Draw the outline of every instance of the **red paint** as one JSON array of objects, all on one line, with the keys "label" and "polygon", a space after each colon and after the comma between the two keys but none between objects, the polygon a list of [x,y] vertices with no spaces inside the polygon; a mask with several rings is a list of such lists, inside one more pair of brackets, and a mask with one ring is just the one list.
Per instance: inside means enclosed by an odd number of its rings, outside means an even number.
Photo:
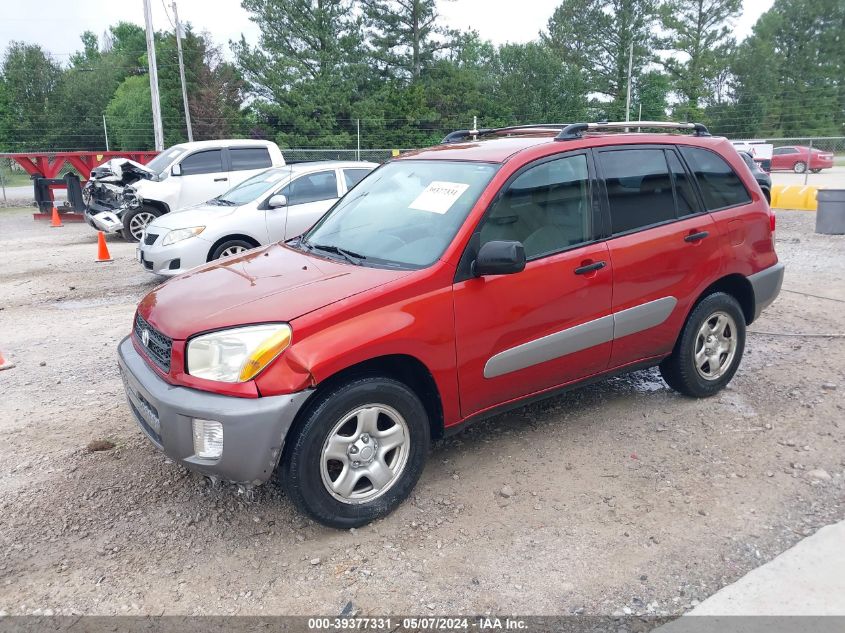
[{"label": "red paint", "polygon": [[[706,287],[727,274],[749,275],[776,263],[769,208],[748,169],[726,139],[654,134],[635,135],[590,135],[576,141],[556,142],[545,134],[439,147],[408,154],[399,159],[484,160],[502,164],[440,261],[421,271],[397,271],[355,266],[274,245],[197,269],[157,287],[138,305],[141,316],[174,340],[171,373],[164,377],[171,383],[245,398],[295,392],[311,387],[360,362],[388,355],[412,356],[428,369],[437,386],[446,426],[454,425],[473,415],[598,374],[668,355],[692,305]],[[513,173],[538,158],[581,148],[631,143],[686,144],[713,149],[732,165],[752,195],[751,204],[690,218],[576,248],[528,263],[523,273],[454,282],[459,259],[490,202]],[[184,356],[187,338],[204,331],[271,321],[290,322],[294,333],[290,347],[252,382],[236,385],[221,384],[185,375]],[[517,345],[667,295],[679,300],[669,319],[655,328],[495,378],[483,378],[483,368],[489,357]],[[588,275],[573,275],[575,267],[604,260],[608,266]],[[701,242],[686,242],[684,236],[705,230],[710,235]]]},{"label": "red paint", "polygon": [[[77,152],[37,152],[15,153],[0,153],[0,158],[8,158],[13,160],[21,166],[31,177],[41,177],[49,179],[57,179],[63,167],[68,163],[76,169],[83,181],[88,180],[92,169],[114,158],[127,158],[145,165],[157,155],[158,151],[115,151],[101,152],[79,151]],[[50,219],[50,214],[38,213],[33,215],[37,219]],[[51,199],[53,190],[66,188],[62,185],[54,184],[49,187]]]},{"label": "red paint", "polygon": [[788,170],[793,171],[798,162],[803,162],[807,169],[828,169],[833,167],[834,163],[834,154],[831,152],[825,152],[817,149],[804,146],[789,146],[775,149],[791,150],[795,150],[793,153],[773,154],[771,161],[771,171],[780,170]]}]

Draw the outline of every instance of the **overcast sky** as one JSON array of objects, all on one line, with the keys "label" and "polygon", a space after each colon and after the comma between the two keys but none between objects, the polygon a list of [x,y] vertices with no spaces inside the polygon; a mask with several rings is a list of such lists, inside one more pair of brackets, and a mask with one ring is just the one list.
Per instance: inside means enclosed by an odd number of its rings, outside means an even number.
[{"label": "overcast sky", "polygon": [[[111,25],[122,20],[143,24],[142,0],[0,0],[2,15],[0,19],[0,45],[4,50],[11,39],[40,43],[61,62],[66,62],[69,55],[80,48],[79,34],[87,29],[101,35]],[[524,42],[535,38],[561,0],[450,0],[439,3],[444,25],[454,28],[478,30],[482,37],[499,44],[506,42]],[[239,39],[242,32],[251,43],[257,40],[259,32],[237,0],[178,0],[179,17],[184,22],[191,22],[197,30],[208,31],[216,42],[228,53],[228,40]],[[735,28],[736,35],[741,38],[747,35],[759,16],[772,5],[773,0],[743,0],[744,11]],[[163,5],[173,0],[151,0],[155,29],[172,29]],[[519,13],[511,14],[516,6]]]}]

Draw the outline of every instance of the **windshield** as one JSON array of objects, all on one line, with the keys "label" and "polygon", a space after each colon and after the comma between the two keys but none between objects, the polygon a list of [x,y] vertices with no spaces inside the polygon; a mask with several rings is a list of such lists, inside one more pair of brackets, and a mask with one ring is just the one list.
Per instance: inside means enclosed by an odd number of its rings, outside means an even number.
[{"label": "windshield", "polygon": [[291,167],[273,168],[264,171],[246,180],[215,199],[230,206],[238,206],[252,202],[267,193],[282,181],[291,175]]},{"label": "windshield", "polygon": [[146,166],[150,170],[159,175],[175,160],[187,150],[177,146],[164,151],[151,160]]},{"label": "windshield", "polygon": [[424,267],[432,264],[440,257],[465,220],[470,210],[496,171],[497,165],[470,162],[401,160],[386,164],[366,177],[303,237],[304,246],[310,246],[318,250],[353,253],[363,263]]}]

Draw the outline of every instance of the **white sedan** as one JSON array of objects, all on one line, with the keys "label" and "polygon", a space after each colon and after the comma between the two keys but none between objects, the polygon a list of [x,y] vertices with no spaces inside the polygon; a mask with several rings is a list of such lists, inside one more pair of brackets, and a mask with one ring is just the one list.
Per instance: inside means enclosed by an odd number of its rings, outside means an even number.
[{"label": "white sedan", "polygon": [[261,245],[290,239],[299,235],[309,228],[342,196],[376,167],[376,163],[360,162],[325,161],[294,164],[265,170],[214,199],[202,204],[158,217],[147,226],[138,247],[137,258],[147,271],[156,275],[173,276],[210,261],[235,254]]}]

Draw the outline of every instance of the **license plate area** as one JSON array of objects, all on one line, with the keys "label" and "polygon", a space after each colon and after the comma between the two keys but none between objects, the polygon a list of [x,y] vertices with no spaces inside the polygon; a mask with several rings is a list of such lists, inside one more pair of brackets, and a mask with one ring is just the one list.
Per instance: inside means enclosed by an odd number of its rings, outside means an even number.
[{"label": "license plate area", "polygon": [[120,372],[127,398],[138,423],[142,428],[157,444],[161,445],[161,427],[157,409],[146,400],[143,395],[136,390],[126,378],[122,369]]}]

